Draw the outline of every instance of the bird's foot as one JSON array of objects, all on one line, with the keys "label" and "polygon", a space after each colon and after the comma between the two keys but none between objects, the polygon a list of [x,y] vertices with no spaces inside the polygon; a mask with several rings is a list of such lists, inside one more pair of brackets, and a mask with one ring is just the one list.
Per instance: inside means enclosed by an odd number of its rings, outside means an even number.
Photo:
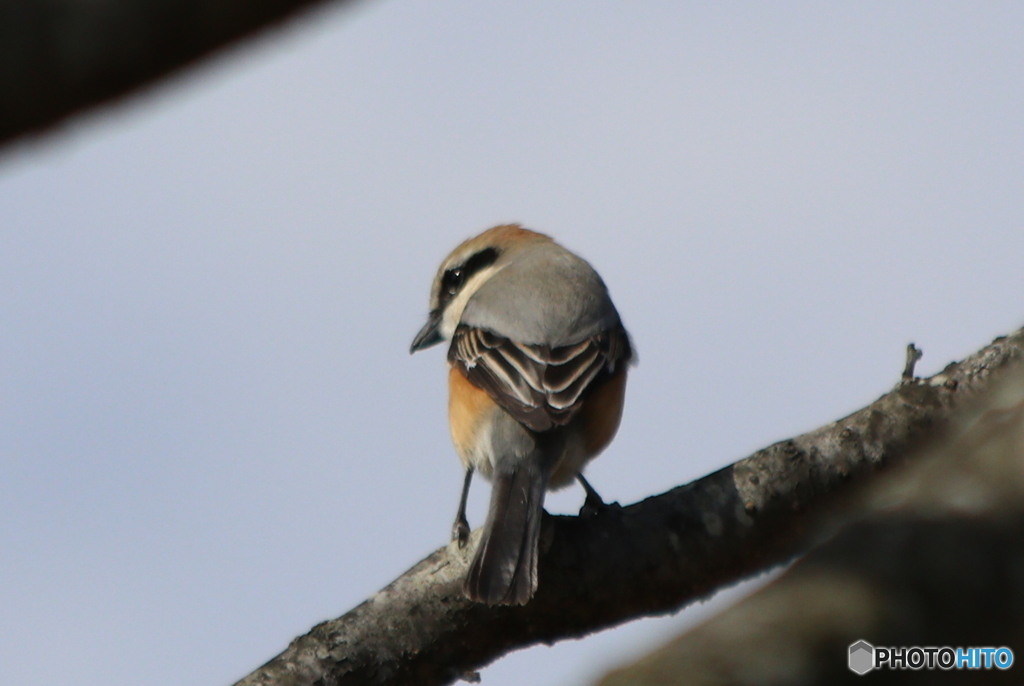
[{"label": "bird's foot", "polygon": [[471,532],[467,518],[463,515],[455,520],[452,527],[452,535],[451,540],[456,542],[460,549],[465,547],[468,541]]},{"label": "bird's foot", "polygon": [[612,509],[616,509],[620,507],[618,503],[607,504],[597,492],[581,474],[577,474],[577,478],[586,493],[585,501],[579,512],[579,516],[588,517],[597,515]]}]

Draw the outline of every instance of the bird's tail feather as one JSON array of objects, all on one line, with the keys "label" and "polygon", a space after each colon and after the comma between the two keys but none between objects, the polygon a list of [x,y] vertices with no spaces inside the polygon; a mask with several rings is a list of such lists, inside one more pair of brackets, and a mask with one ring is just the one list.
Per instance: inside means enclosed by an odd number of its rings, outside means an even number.
[{"label": "bird's tail feather", "polygon": [[537,563],[539,535],[547,477],[541,470],[521,467],[509,473],[496,474],[493,480],[489,510],[485,526],[465,583],[465,593],[472,600],[489,604],[525,604],[533,595],[537,586]]}]

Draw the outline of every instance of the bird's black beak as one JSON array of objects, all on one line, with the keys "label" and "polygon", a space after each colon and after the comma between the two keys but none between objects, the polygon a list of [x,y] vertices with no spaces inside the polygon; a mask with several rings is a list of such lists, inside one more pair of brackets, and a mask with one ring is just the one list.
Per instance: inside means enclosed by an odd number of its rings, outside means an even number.
[{"label": "bird's black beak", "polygon": [[442,342],[444,339],[439,330],[442,322],[442,312],[438,309],[430,312],[428,320],[415,337],[410,348],[410,354],[425,349]]}]

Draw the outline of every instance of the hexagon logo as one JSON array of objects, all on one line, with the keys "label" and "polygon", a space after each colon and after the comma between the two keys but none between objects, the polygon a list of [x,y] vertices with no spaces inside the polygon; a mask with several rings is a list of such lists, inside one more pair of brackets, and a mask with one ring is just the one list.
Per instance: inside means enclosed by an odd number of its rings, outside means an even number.
[{"label": "hexagon logo", "polygon": [[848,665],[850,670],[859,675],[863,675],[872,670],[874,666],[874,647],[865,641],[860,640],[849,646],[849,650]]}]

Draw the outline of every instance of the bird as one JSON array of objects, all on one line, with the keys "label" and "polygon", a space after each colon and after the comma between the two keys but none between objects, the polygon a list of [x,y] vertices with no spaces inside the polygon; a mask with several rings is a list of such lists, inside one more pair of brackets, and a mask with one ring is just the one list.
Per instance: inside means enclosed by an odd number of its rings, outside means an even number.
[{"label": "bird", "polygon": [[538,547],[545,492],[579,482],[587,492],[587,505],[604,506],[602,499],[581,474],[584,466],[611,442],[620,424],[624,401],[627,369],[634,360],[633,345],[601,277],[588,262],[545,235],[512,223],[494,227],[461,243],[443,261],[431,285],[429,317],[410,345],[410,354],[448,341],[449,428],[465,474],[458,512],[452,530],[452,539],[464,548],[470,532],[465,510],[470,484],[476,471],[493,483],[485,526],[462,587],[469,600],[490,605],[525,605],[537,591]]}]

